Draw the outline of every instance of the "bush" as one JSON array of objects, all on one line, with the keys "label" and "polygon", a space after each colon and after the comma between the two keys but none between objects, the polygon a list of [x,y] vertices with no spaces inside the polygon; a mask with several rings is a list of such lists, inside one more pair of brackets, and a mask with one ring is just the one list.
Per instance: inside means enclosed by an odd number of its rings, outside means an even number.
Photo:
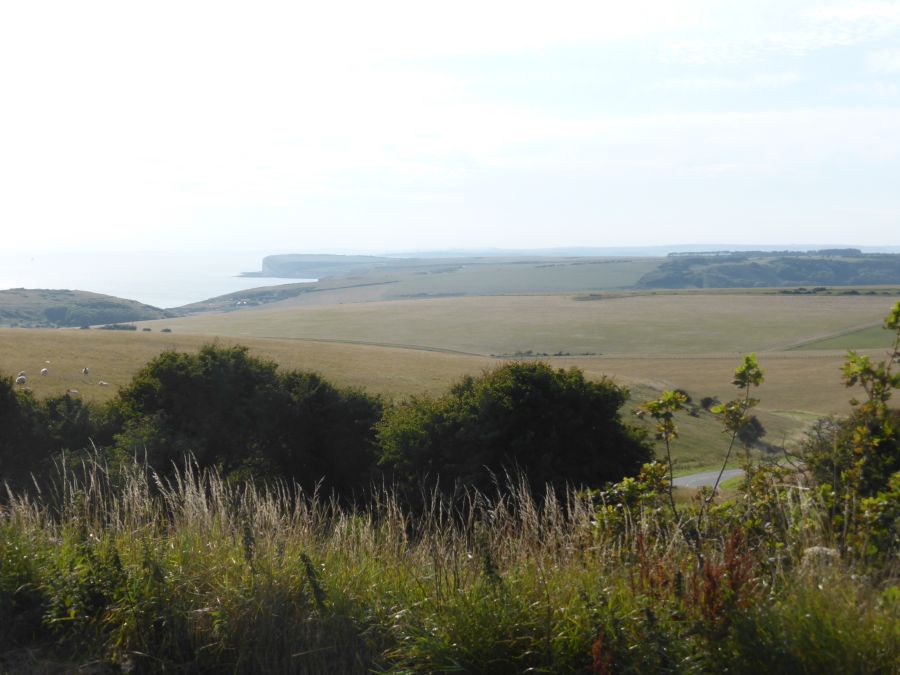
[{"label": "bush", "polygon": [[845,421],[826,420],[817,425],[807,439],[804,448],[804,460],[819,483],[829,483],[839,494],[872,496],[887,487],[893,474],[900,471],[900,411],[889,406],[893,391],[900,388],[900,374],[893,371],[894,366],[900,362],[900,302],[897,302],[884,321],[884,328],[893,332],[893,345],[886,360],[874,362],[867,356],[849,350],[843,369],[843,379],[847,387],[859,387],[865,396],[860,400],[850,400],[854,410]]},{"label": "bush", "polygon": [[400,483],[440,479],[444,484],[457,483],[489,491],[495,474],[523,472],[534,494],[542,494],[548,484],[563,491],[567,485],[595,486],[636,473],[652,454],[641,432],[622,423],[618,411],[628,398],[628,391],[605,379],[597,382],[587,381],[580,369],[556,370],[543,363],[525,362],[505,365],[476,379],[468,376],[453,386],[447,394],[438,398],[422,397],[387,411],[377,428],[382,464],[393,470]]},{"label": "bush", "polygon": [[190,452],[201,467],[216,467],[225,474],[252,472],[256,478],[277,477],[296,480],[310,489],[323,478],[327,486],[346,493],[369,482],[375,461],[373,426],[381,414],[381,401],[356,390],[340,390],[315,374],[292,372],[279,375],[276,364],[251,357],[245,347],[221,347],[208,345],[195,354],[165,351],[137,374],[130,385],[121,391],[115,405],[123,419],[123,431],[116,437],[119,448],[130,454],[146,455],[152,467],[166,474]]},{"label": "bush", "polygon": [[[846,419],[825,418],[816,422],[807,434],[802,445],[802,459],[817,482],[821,484],[828,484],[843,494],[851,477],[851,473],[858,463],[858,475],[853,476],[855,489],[865,496],[871,496],[886,487],[891,475],[900,470],[900,410],[887,410],[882,419],[873,420],[856,410]],[[861,441],[864,433],[880,434],[876,452],[868,452],[864,462],[859,462]]]},{"label": "bush", "polygon": [[52,463],[53,457],[63,449],[78,450],[89,446],[95,430],[92,420],[92,408],[78,399],[66,395],[37,400],[28,392],[16,389],[12,379],[8,377],[0,377],[0,484],[7,482],[14,486],[23,486],[32,484],[31,473],[40,476]]}]

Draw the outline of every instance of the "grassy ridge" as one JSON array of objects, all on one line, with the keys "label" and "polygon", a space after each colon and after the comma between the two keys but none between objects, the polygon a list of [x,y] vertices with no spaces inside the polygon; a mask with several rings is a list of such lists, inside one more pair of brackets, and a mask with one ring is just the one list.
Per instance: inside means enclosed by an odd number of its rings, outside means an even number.
[{"label": "grassy ridge", "polygon": [[101,294],[72,290],[26,289],[0,290],[0,326],[21,326],[66,327],[125,322],[166,317],[168,313],[157,308],[134,301]]}]

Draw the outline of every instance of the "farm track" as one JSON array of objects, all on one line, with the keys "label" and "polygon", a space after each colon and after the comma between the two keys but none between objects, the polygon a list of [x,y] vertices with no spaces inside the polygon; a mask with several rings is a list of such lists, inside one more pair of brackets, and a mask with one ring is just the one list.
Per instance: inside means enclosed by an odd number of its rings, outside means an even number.
[{"label": "farm track", "polygon": [[[292,337],[261,335],[252,337],[256,339],[318,343],[341,344],[411,350],[507,360],[525,359],[584,360],[643,360],[672,361],[732,360],[746,352],[717,352],[696,354],[651,352],[598,354],[590,355],[505,355],[466,351],[440,347],[414,344],[332,338],[306,337]],[[768,359],[814,359],[832,355],[843,355],[847,350],[818,350],[809,352],[797,351],[789,351],[780,348],[756,351],[757,355],[763,355]],[[809,340],[812,342],[839,335],[835,334]],[[861,328],[856,328],[840,335],[855,332]],[[863,352],[880,350],[858,350]]]},{"label": "farm track", "polygon": [[829,339],[841,337],[859,332],[867,329],[881,326],[883,322],[873,321],[832,332],[811,336],[802,340],[784,344],[777,347],[777,351],[784,351],[797,350],[804,346]]},{"label": "farm track", "polygon": [[256,339],[260,339],[284,341],[293,341],[313,343],[345,344],[350,345],[364,346],[411,350],[486,358],[502,358],[487,354],[420,345],[397,343],[329,338],[289,337],[260,335],[262,336],[252,336]]},{"label": "farm track", "polygon": [[[582,360],[645,360],[672,361],[732,360],[747,352],[716,352],[696,354],[651,352],[639,353],[620,353],[585,355],[574,354],[566,355],[503,355],[468,351],[424,345],[335,338],[303,337],[290,337],[266,335],[253,335],[253,339],[314,343],[341,344],[409,350],[505,360],[527,359]],[[846,350],[789,351],[790,348],[769,348],[755,352],[768,359],[816,359],[826,356],[846,354]],[[819,336],[796,344],[804,344],[852,333],[879,324],[873,323],[831,334]],[[863,352],[876,352],[880,350],[857,350]],[[238,340],[240,336],[227,336]]]}]

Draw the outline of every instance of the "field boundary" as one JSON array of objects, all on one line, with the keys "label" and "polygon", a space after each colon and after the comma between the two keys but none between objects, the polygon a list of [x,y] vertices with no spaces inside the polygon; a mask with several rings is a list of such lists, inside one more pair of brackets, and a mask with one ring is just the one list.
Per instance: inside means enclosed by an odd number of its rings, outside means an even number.
[{"label": "field boundary", "polygon": [[779,351],[787,351],[796,350],[808,345],[826,340],[853,334],[867,329],[881,326],[883,322],[877,321],[873,321],[829,333],[822,334],[784,345],[778,348]]}]

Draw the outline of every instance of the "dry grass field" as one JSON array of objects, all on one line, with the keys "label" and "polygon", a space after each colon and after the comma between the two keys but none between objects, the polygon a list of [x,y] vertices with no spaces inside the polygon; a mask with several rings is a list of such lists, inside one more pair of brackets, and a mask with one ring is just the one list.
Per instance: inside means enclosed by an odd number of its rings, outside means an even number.
[{"label": "dry grass field", "polygon": [[387,345],[434,348],[484,355],[510,355],[522,352],[619,355],[632,354],[727,354],[784,349],[805,341],[880,324],[891,302],[879,297],[833,296],[818,297],[736,294],[690,294],[633,295],[594,301],[578,301],[570,296],[552,295],[466,297],[362,303],[317,307],[297,307],[285,302],[236,312],[199,315],[138,324],[158,329],[168,326],[178,333],[230,336],[243,339],[253,337],[327,339]]},{"label": "dry grass field", "polygon": [[[213,336],[96,330],[0,329],[0,373],[13,376],[25,369],[28,378],[27,385],[39,397],[61,394],[74,387],[85,400],[105,401],[112,397],[119,386],[127,384],[140,367],[164,350],[193,351],[214,340],[223,345],[245,344],[255,356],[275,361],[284,369],[313,370],[342,385],[359,387],[392,397],[399,397],[414,393],[437,393],[459,377],[490,367],[497,360],[438,352],[298,340],[274,340],[251,338],[217,338]],[[48,367],[49,373],[45,378],[38,375],[42,367]],[[81,369],[86,366],[91,370],[88,377],[82,376]],[[109,387],[99,387],[99,380],[109,382]]]}]

